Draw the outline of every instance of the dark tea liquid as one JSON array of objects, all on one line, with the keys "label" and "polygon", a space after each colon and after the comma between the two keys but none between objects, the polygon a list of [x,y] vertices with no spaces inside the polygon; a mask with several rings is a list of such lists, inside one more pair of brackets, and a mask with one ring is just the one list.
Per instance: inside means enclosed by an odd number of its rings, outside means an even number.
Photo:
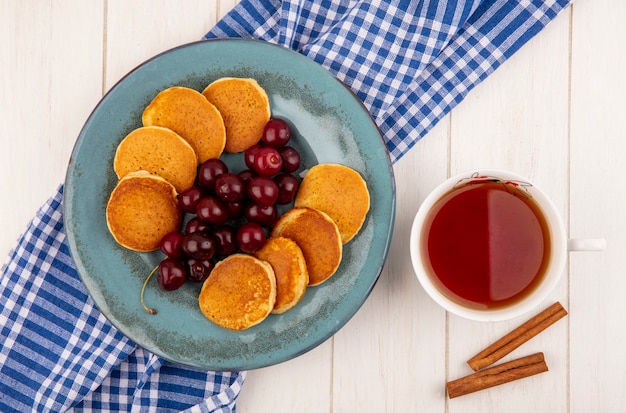
[{"label": "dark tea liquid", "polygon": [[540,281],[548,263],[550,243],[548,226],[542,213],[529,195],[523,196],[510,184],[489,181],[468,184],[450,191],[437,202],[427,218],[422,235],[422,256],[440,290],[451,299],[465,305],[480,309],[503,307],[515,303],[530,293]]}]

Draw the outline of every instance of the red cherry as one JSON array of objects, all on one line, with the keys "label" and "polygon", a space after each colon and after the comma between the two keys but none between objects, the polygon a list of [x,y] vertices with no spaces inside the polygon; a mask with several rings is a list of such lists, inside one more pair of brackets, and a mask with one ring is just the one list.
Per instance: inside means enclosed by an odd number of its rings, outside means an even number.
[{"label": "red cherry", "polygon": [[201,199],[197,206],[196,213],[198,219],[203,222],[215,225],[220,225],[226,222],[229,217],[229,213],[228,209],[224,203],[214,196],[208,196],[202,199]]},{"label": "red cherry", "polygon": [[181,287],[185,282],[187,278],[186,270],[182,262],[179,260],[171,258],[166,258],[158,265],[158,284],[163,290],[172,291]]},{"label": "red cherry", "polygon": [[195,213],[197,205],[201,198],[205,195],[201,189],[197,186],[193,186],[179,194],[179,204],[181,205],[181,209],[185,212],[191,213]]},{"label": "red cherry", "polygon": [[243,251],[251,253],[257,251],[262,248],[266,241],[266,235],[261,226],[258,224],[251,222],[245,222],[239,229],[237,233],[237,239],[239,246]]},{"label": "red cherry", "polygon": [[200,186],[205,189],[211,191],[214,189],[216,179],[221,175],[228,172],[228,167],[222,160],[215,158],[209,159],[203,162],[198,169],[197,179]]},{"label": "red cherry", "polygon": [[278,198],[276,202],[279,204],[287,204],[293,201],[296,195],[299,184],[298,180],[292,175],[287,173],[281,173],[273,178],[274,182],[278,185],[279,193]]},{"label": "red cherry", "polygon": [[225,204],[226,207],[228,211],[228,215],[229,219],[236,219],[242,216],[244,207],[244,203],[242,202],[231,202],[233,203],[229,203]]},{"label": "red cherry", "polygon": [[248,221],[253,222],[265,227],[269,227],[273,226],[276,221],[277,217],[277,209],[274,205],[264,206],[254,203],[248,203],[244,209],[244,215]]},{"label": "red cherry", "polygon": [[174,231],[167,234],[161,239],[160,244],[160,250],[166,255],[171,258],[182,259],[185,254],[183,250],[182,245],[184,238],[184,234],[178,231]]},{"label": "red cherry", "polygon": [[185,226],[185,234],[190,234],[196,232],[202,232],[207,230],[210,229],[210,225],[206,223],[201,222],[197,217],[194,217],[189,220]]},{"label": "red cherry", "polygon": [[278,186],[276,184],[271,178],[263,176],[252,178],[248,186],[247,192],[250,199],[254,202],[263,206],[267,206],[275,204],[278,198],[279,192]]},{"label": "red cherry", "polygon": [[273,147],[281,147],[286,145],[290,139],[291,131],[287,122],[282,119],[278,118],[273,118],[268,121],[264,128],[264,131],[262,137],[262,141],[265,145]]},{"label": "red cherry", "polygon": [[205,260],[189,259],[186,264],[187,264],[188,279],[193,282],[197,283],[205,281],[209,277],[210,273],[216,264],[211,260]]},{"label": "red cherry", "polygon": [[216,178],[215,185],[215,194],[223,201],[229,203],[238,202],[244,199],[245,195],[245,188],[246,188],[244,179],[239,175],[232,173],[225,173]]},{"label": "red cherry", "polygon": [[298,152],[293,148],[289,146],[283,147],[278,149],[280,154],[283,161],[283,165],[282,170],[289,173],[294,172],[300,167],[301,162],[301,158]]},{"label": "red cherry", "polygon": [[212,258],[215,253],[217,245],[217,240],[213,235],[199,232],[198,232],[185,235],[182,245],[182,248],[188,257],[200,260],[207,260]]},{"label": "red cherry", "polygon": [[249,169],[254,169],[255,156],[258,151],[263,147],[261,144],[255,144],[247,149],[244,154],[244,161],[246,165]]},{"label": "red cherry", "polygon": [[235,252],[237,248],[237,230],[233,227],[229,225],[222,225],[214,230],[213,234],[216,238],[218,240],[216,252],[218,255],[225,256],[229,255]]},{"label": "red cherry", "polygon": [[267,176],[274,175],[281,171],[283,164],[282,157],[276,148],[268,147],[263,147],[256,152],[254,156],[254,163],[252,169],[260,175]]}]

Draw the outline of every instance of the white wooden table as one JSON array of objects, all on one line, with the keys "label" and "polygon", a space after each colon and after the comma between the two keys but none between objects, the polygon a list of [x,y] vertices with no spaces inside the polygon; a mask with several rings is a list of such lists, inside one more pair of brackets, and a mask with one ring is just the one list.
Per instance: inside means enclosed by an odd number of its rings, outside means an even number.
[{"label": "white wooden table", "polygon": [[[386,267],[374,291],[360,311],[338,334],[307,354],[283,364],[249,372],[238,405],[240,412],[581,412],[626,412],[626,260],[626,194],[625,69],[626,65],[626,3],[622,0],[578,0],[484,83],[394,166],[397,182],[397,212],[394,236]],[[445,396],[444,382],[470,373],[464,361],[523,320],[490,324],[471,322],[446,313],[425,295],[412,272],[407,241],[413,214],[428,191],[449,175],[477,167],[506,168],[526,176],[547,192],[563,214],[570,237],[605,237],[609,246],[604,253],[571,253],[564,278],[545,305],[560,300],[571,314],[506,359],[544,351],[550,371],[512,384],[451,400]],[[0,7],[0,194],[0,251],[4,257],[36,211],[63,180],[71,149],[83,123],[100,98],[121,76],[152,55],[181,44],[199,39],[236,1],[176,0],[64,0],[60,1],[2,0]]]}]

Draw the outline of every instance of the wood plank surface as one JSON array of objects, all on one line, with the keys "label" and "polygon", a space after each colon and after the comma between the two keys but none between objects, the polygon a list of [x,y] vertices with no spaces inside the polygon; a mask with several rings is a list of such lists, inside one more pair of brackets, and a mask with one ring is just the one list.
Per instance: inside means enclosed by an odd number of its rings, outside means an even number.
[{"label": "wood plank surface", "polygon": [[572,42],[571,122],[570,181],[570,236],[576,238],[601,236],[607,239],[607,251],[602,254],[579,252],[570,254],[570,293],[569,300],[572,316],[570,320],[570,403],[572,412],[626,412],[626,351],[626,308],[623,304],[626,287],[626,214],[623,209],[626,191],[622,184],[626,177],[624,111],[625,107],[622,97],[626,95],[626,80],[623,75],[626,64],[626,31],[621,17],[626,15],[626,1],[578,1],[573,13]]},{"label": "wood plank surface", "polygon": [[13,247],[18,237],[39,208],[54,192],[64,178],[72,147],[85,120],[101,96],[103,26],[102,1],[86,2],[76,0],[59,2],[3,1],[0,7],[0,155],[0,191],[3,195],[0,249],[4,255]]},{"label": "wood plank surface", "polygon": [[[437,412],[626,412],[626,329],[624,325],[626,215],[622,210],[626,195],[621,182],[626,177],[623,97],[626,93],[626,26],[622,22],[626,9],[624,0],[578,0],[484,82],[394,166],[397,196],[396,224],[387,264],[372,294],[354,318],[331,339],[302,356],[282,364],[248,372],[238,404],[239,412]],[[174,0],[65,0],[59,1],[5,0],[0,2],[0,193],[4,194],[0,217],[0,254],[7,254],[36,211],[63,181],[72,146],[85,120],[102,95],[127,72],[154,55],[175,46],[200,39],[238,1]],[[480,167],[507,168],[529,178],[551,197],[564,219],[570,238],[602,237],[607,239],[607,251],[571,253],[563,278],[544,306],[560,300],[571,314],[508,356],[504,361],[543,351],[550,371],[521,381],[450,400],[445,393],[445,382],[471,373],[466,360],[527,318],[497,323],[474,323],[446,313],[429,298],[418,283],[410,263],[408,237],[414,214],[429,191],[450,175]]]}]

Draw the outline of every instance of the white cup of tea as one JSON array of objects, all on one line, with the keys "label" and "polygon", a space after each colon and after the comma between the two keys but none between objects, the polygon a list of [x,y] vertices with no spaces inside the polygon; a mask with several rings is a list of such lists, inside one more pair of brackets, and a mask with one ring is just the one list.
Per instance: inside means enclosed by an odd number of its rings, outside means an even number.
[{"label": "white cup of tea", "polygon": [[410,235],[410,250],[412,263],[419,282],[430,297],[449,312],[468,319],[479,321],[500,321],[515,318],[538,307],[554,289],[563,274],[569,251],[600,251],[606,249],[605,239],[568,239],[562,219],[551,200],[536,186],[527,179],[511,172],[500,170],[486,169],[463,173],[448,179],[434,189],[424,200],[415,216]]}]

